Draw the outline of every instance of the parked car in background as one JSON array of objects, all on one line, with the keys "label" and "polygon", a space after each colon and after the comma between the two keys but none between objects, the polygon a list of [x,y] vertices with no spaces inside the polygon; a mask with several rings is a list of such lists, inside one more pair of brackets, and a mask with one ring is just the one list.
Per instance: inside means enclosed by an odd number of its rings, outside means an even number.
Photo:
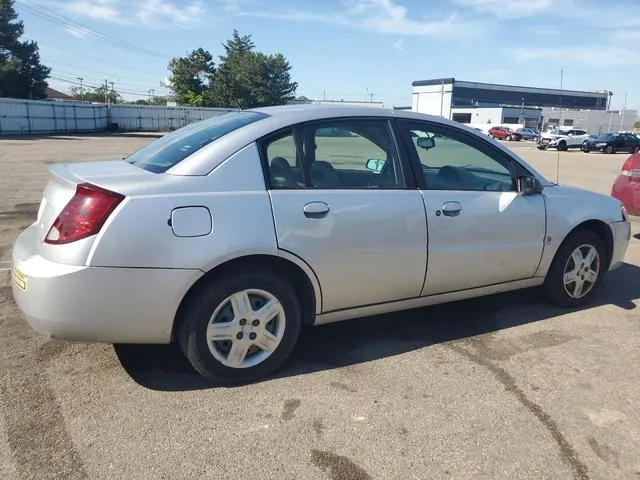
[{"label": "parked car in background", "polygon": [[522,135],[519,133],[508,127],[499,126],[495,126],[488,130],[488,135],[495,139],[510,141],[512,140],[519,141],[522,139]]},{"label": "parked car in background", "polygon": [[630,153],[635,153],[640,152],[640,138],[632,134],[620,133],[609,133],[597,137],[594,139],[588,139],[581,147],[584,152],[587,153],[595,151],[599,151],[607,154],[611,154],[619,152]]},{"label": "parked car in background", "polygon": [[617,178],[613,186],[611,195],[621,201],[629,214],[636,216],[640,216],[640,152],[632,155],[625,161]]},{"label": "parked car in background", "polygon": [[540,149],[555,148],[560,151],[565,151],[572,148],[581,148],[582,144],[590,138],[588,132],[582,129],[577,129],[571,128],[569,129],[559,129],[547,131],[541,135],[538,147]]},{"label": "parked car in background", "polygon": [[219,384],[238,384],[273,373],[291,354],[303,325],[317,325],[537,286],[557,305],[574,308],[592,300],[607,272],[621,266],[630,237],[630,225],[618,200],[606,195],[552,183],[504,145],[454,121],[412,112],[363,107],[297,105],[234,111],[180,128],[121,160],[53,164],[36,219],[19,236],[13,246],[12,296],[32,327],[48,337],[77,341],[119,343],[177,343],[197,371]]},{"label": "parked car in background", "polygon": [[515,131],[521,135],[523,140],[532,140],[537,142],[540,136],[540,132],[536,129],[532,128],[521,128]]}]

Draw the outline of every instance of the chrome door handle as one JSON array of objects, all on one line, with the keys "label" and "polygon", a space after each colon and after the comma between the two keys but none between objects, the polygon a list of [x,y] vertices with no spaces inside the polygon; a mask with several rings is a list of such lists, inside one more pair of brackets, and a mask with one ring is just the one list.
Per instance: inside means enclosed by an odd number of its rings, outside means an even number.
[{"label": "chrome door handle", "polygon": [[325,216],[330,210],[329,206],[325,202],[315,201],[314,202],[310,202],[304,205],[303,211],[305,216],[312,218],[317,218]]},{"label": "chrome door handle", "polygon": [[459,202],[453,201],[449,202],[447,202],[442,205],[442,213],[446,216],[457,216],[462,210],[462,206]]}]

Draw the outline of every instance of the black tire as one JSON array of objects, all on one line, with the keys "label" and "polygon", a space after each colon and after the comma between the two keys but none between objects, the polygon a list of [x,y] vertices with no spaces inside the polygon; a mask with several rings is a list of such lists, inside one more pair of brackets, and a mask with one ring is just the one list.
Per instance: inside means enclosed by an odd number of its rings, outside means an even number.
[{"label": "black tire", "polygon": [[[301,327],[301,308],[295,292],[290,283],[270,270],[253,268],[243,270],[217,277],[198,288],[197,294],[192,297],[181,311],[177,333],[177,338],[183,352],[195,369],[204,377],[219,385],[237,385],[257,380],[275,371],[290,355],[298,339]],[[234,368],[226,365],[216,358],[209,348],[206,337],[206,333],[211,317],[219,305],[235,293],[253,289],[267,292],[275,297],[283,307],[285,322],[284,332],[279,344],[268,357],[256,365],[243,368]]]},{"label": "black tire", "polygon": [[568,149],[567,143],[564,141],[562,141],[558,143],[557,148],[558,151],[567,151]]},{"label": "black tire", "polygon": [[603,150],[604,153],[607,154],[613,154],[614,152],[614,147],[611,145],[607,145]]},{"label": "black tire", "polygon": [[510,135],[506,137],[506,141],[512,141],[512,136]]},{"label": "black tire", "polygon": [[632,148],[631,153],[634,154],[640,152],[640,146],[636,145],[636,146]]},{"label": "black tire", "polygon": [[[543,289],[546,296],[551,302],[561,307],[566,308],[578,307],[587,303],[592,299],[598,288],[604,275],[608,269],[609,262],[607,250],[603,241],[597,234],[590,230],[583,229],[577,231],[570,235],[561,246],[557,252],[545,279]],[[564,282],[564,270],[573,252],[582,245],[587,245],[592,246],[597,250],[599,261],[598,276],[588,293],[579,298],[572,297],[566,290]]]}]

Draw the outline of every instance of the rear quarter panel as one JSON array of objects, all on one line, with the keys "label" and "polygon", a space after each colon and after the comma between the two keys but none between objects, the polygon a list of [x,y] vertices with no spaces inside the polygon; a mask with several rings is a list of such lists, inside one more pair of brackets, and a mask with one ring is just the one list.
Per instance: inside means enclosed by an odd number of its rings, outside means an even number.
[{"label": "rear quarter panel", "polygon": [[[208,270],[230,259],[249,254],[277,254],[277,246],[269,196],[266,190],[258,152],[255,144],[250,144],[230,157],[206,176],[182,177],[179,192],[164,191],[129,196],[120,210],[105,225],[95,242],[88,260],[90,266],[99,266],[154,268],[182,268]],[[214,225],[210,234],[197,237],[176,237],[169,223],[173,209],[188,206],[203,206],[209,209]],[[171,186],[171,190],[175,190],[175,181],[167,181]]]}]

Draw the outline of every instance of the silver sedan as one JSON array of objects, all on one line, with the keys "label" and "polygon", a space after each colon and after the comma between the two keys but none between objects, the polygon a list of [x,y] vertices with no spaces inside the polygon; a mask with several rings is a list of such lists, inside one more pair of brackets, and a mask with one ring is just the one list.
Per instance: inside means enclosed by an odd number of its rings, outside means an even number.
[{"label": "silver sedan", "polygon": [[232,112],[176,130],[122,160],[52,165],[36,221],[19,236],[13,248],[13,295],[32,328],[50,337],[78,341],[120,343],[178,343],[196,370],[219,384],[246,382],[274,372],[290,354],[303,327],[541,285],[549,299],[565,308],[581,305],[591,300],[606,272],[621,265],[630,237],[630,226],[619,200],[550,182],[508,149],[477,131],[446,119],[409,112],[367,108],[308,106],[275,107]]}]

